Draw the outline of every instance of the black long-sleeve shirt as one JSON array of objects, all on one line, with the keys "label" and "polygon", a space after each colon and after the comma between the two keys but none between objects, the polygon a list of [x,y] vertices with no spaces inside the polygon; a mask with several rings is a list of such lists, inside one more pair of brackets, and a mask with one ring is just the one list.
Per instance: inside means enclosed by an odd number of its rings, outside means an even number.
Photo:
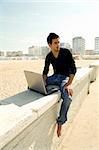
[{"label": "black long-sleeve shirt", "polygon": [[71,74],[74,74],[75,76],[76,70],[75,62],[74,60],[72,56],[72,55],[69,50],[64,48],[60,48],[59,54],[57,58],[55,58],[52,52],[49,52],[46,57],[45,60],[45,64],[43,72],[43,75],[47,75],[48,73],[50,64],[52,64],[54,72],[54,74],[60,74],[68,76]]}]

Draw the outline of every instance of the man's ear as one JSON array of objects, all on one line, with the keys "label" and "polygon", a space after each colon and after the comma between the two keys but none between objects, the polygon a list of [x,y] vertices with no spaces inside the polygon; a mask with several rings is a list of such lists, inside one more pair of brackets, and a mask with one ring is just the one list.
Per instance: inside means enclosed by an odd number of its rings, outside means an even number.
[{"label": "man's ear", "polygon": [[51,44],[50,43],[48,44],[51,49]]}]

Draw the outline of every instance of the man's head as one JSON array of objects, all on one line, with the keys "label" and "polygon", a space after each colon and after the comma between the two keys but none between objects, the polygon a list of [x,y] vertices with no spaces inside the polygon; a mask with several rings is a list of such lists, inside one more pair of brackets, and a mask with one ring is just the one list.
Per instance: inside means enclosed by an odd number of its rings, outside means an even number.
[{"label": "man's head", "polygon": [[58,51],[60,49],[60,45],[59,36],[58,35],[54,33],[50,33],[47,38],[47,42],[49,46],[51,49],[51,50]]},{"label": "man's head", "polygon": [[52,40],[55,39],[59,38],[59,36],[58,35],[54,33],[50,33],[47,38],[47,42],[48,44],[52,44]]}]

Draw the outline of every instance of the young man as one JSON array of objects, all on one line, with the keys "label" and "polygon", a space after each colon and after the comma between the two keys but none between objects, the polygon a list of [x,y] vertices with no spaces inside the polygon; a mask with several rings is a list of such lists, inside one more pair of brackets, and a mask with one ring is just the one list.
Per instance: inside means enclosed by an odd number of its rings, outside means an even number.
[{"label": "young man", "polygon": [[[50,84],[58,85],[60,88],[61,94],[61,98],[63,99],[60,110],[59,117],[57,119],[57,135],[58,137],[61,136],[61,130],[62,126],[67,120],[67,114],[69,107],[71,103],[71,99],[73,92],[72,88],[71,87],[72,82],[76,72],[76,68],[75,63],[73,59],[72,55],[69,50],[64,48],[60,48],[60,44],[59,37],[58,35],[54,33],[50,33],[47,38],[47,42],[51,50],[47,55],[45,60],[45,64],[43,72],[43,76],[45,83],[45,84],[49,85]],[[51,76],[47,77],[47,76],[49,69],[50,64],[52,64],[53,70],[54,70],[54,74]]]}]

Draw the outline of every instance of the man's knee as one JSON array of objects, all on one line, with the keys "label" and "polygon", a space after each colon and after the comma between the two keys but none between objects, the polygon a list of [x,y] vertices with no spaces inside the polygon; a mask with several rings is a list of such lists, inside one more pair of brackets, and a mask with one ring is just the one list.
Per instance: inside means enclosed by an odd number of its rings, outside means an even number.
[{"label": "man's knee", "polygon": [[63,103],[67,106],[71,106],[70,105],[72,101],[72,100],[68,95],[68,97],[63,99]]}]

